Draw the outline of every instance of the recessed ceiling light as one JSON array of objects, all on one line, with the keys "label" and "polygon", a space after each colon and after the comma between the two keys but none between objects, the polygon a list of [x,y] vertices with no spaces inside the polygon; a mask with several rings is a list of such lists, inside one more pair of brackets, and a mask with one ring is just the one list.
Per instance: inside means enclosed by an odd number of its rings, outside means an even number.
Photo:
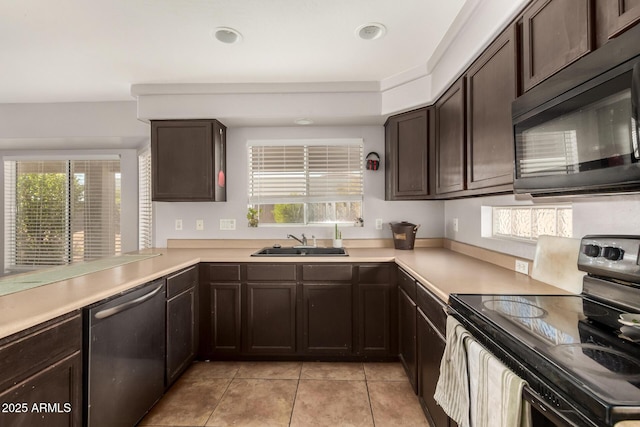
[{"label": "recessed ceiling light", "polygon": [[358,27],[355,32],[358,37],[364,40],[373,40],[381,38],[386,34],[386,28],[383,24],[377,23],[368,23]]},{"label": "recessed ceiling light", "polygon": [[306,118],[299,118],[294,121],[295,124],[302,125],[309,125],[314,123],[313,120]]},{"label": "recessed ceiling light", "polygon": [[233,44],[241,42],[243,37],[242,37],[241,33],[234,29],[229,27],[218,27],[213,30],[212,35],[215,39],[223,43],[228,44]]}]

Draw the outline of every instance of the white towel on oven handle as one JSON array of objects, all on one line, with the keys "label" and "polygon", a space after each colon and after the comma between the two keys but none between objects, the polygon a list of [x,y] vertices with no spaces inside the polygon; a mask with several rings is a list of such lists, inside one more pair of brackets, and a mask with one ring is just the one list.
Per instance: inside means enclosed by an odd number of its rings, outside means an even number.
[{"label": "white towel on oven handle", "polygon": [[520,378],[488,351],[481,346],[475,339],[469,338],[464,342],[467,355],[469,381],[470,411],[470,423],[472,427],[531,427],[531,421],[530,404],[522,399],[522,389],[526,385],[526,381]]},{"label": "white towel on oven handle", "polygon": [[446,347],[441,361],[439,378],[435,390],[434,399],[443,409],[447,415],[457,423],[459,427],[470,427],[469,415],[470,411],[469,400],[469,378],[467,370],[467,356],[464,341],[472,338],[470,334],[453,316],[448,316],[446,324]]}]

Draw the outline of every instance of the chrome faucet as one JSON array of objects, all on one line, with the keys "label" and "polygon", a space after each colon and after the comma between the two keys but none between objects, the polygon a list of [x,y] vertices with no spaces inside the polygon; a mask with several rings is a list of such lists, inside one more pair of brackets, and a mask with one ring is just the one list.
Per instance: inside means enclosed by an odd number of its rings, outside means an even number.
[{"label": "chrome faucet", "polygon": [[301,245],[306,246],[307,246],[307,239],[304,233],[302,235],[302,239],[299,238],[291,234],[289,234],[288,233],[287,238],[292,238],[300,243]]},{"label": "chrome faucet", "polygon": [[[308,240],[304,233],[302,233],[301,238],[299,238],[291,234],[287,234],[287,238],[291,238],[297,241],[303,246],[309,246],[308,244]],[[315,236],[312,236],[313,240],[313,247],[317,246]]]}]

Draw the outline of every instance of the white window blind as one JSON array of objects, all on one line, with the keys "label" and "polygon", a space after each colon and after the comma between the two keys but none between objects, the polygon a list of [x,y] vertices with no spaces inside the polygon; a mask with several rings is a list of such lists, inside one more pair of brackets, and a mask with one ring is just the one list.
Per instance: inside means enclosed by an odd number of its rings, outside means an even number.
[{"label": "white window blind", "polygon": [[5,161],[5,269],[30,269],[98,258],[121,253],[120,218],[120,203],[121,181],[119,160],[43,160]]},{"label": "white window blind", "polygon": [[250,143],[248,148],[249,158],[249,186],[248,190],[249,204],[261,210],[260,217],[261,222],[288,223],[329,222],[353,221],[361,215],[361,207],[363,196],[363,146],[361,140],[349,140],[344,142],[336,141],[324,142],[320,141],[280,142],[272,142]]},{"label": "white window blind", "polygon": [[521,178],[560,175],[564,175],[578,172],[577,136],[575,129],[566,131],[528,132],[516,137],[518,158],[516,164],[518,168],[517,176]]},{"label": "white window blind", "polygon": [[139,232],[139,249],[143,249],[152,247],[152,210],[151,187],[151,152],[148,150],[138,155],[138,168],[139,198],[138,202],[139,218],[138,228]]}]

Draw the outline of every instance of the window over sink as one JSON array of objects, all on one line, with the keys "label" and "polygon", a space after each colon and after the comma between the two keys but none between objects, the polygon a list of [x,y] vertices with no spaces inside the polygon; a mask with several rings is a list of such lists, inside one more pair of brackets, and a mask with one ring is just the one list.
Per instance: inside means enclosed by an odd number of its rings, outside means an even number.
[{"label": "window over sink", "polygon": [[362,216],[363,192],[363,139],[307,139],[305,140],[256,140],[248,142],[248,205],[258,211],[260,225],[291,225],[351,223]]}]

